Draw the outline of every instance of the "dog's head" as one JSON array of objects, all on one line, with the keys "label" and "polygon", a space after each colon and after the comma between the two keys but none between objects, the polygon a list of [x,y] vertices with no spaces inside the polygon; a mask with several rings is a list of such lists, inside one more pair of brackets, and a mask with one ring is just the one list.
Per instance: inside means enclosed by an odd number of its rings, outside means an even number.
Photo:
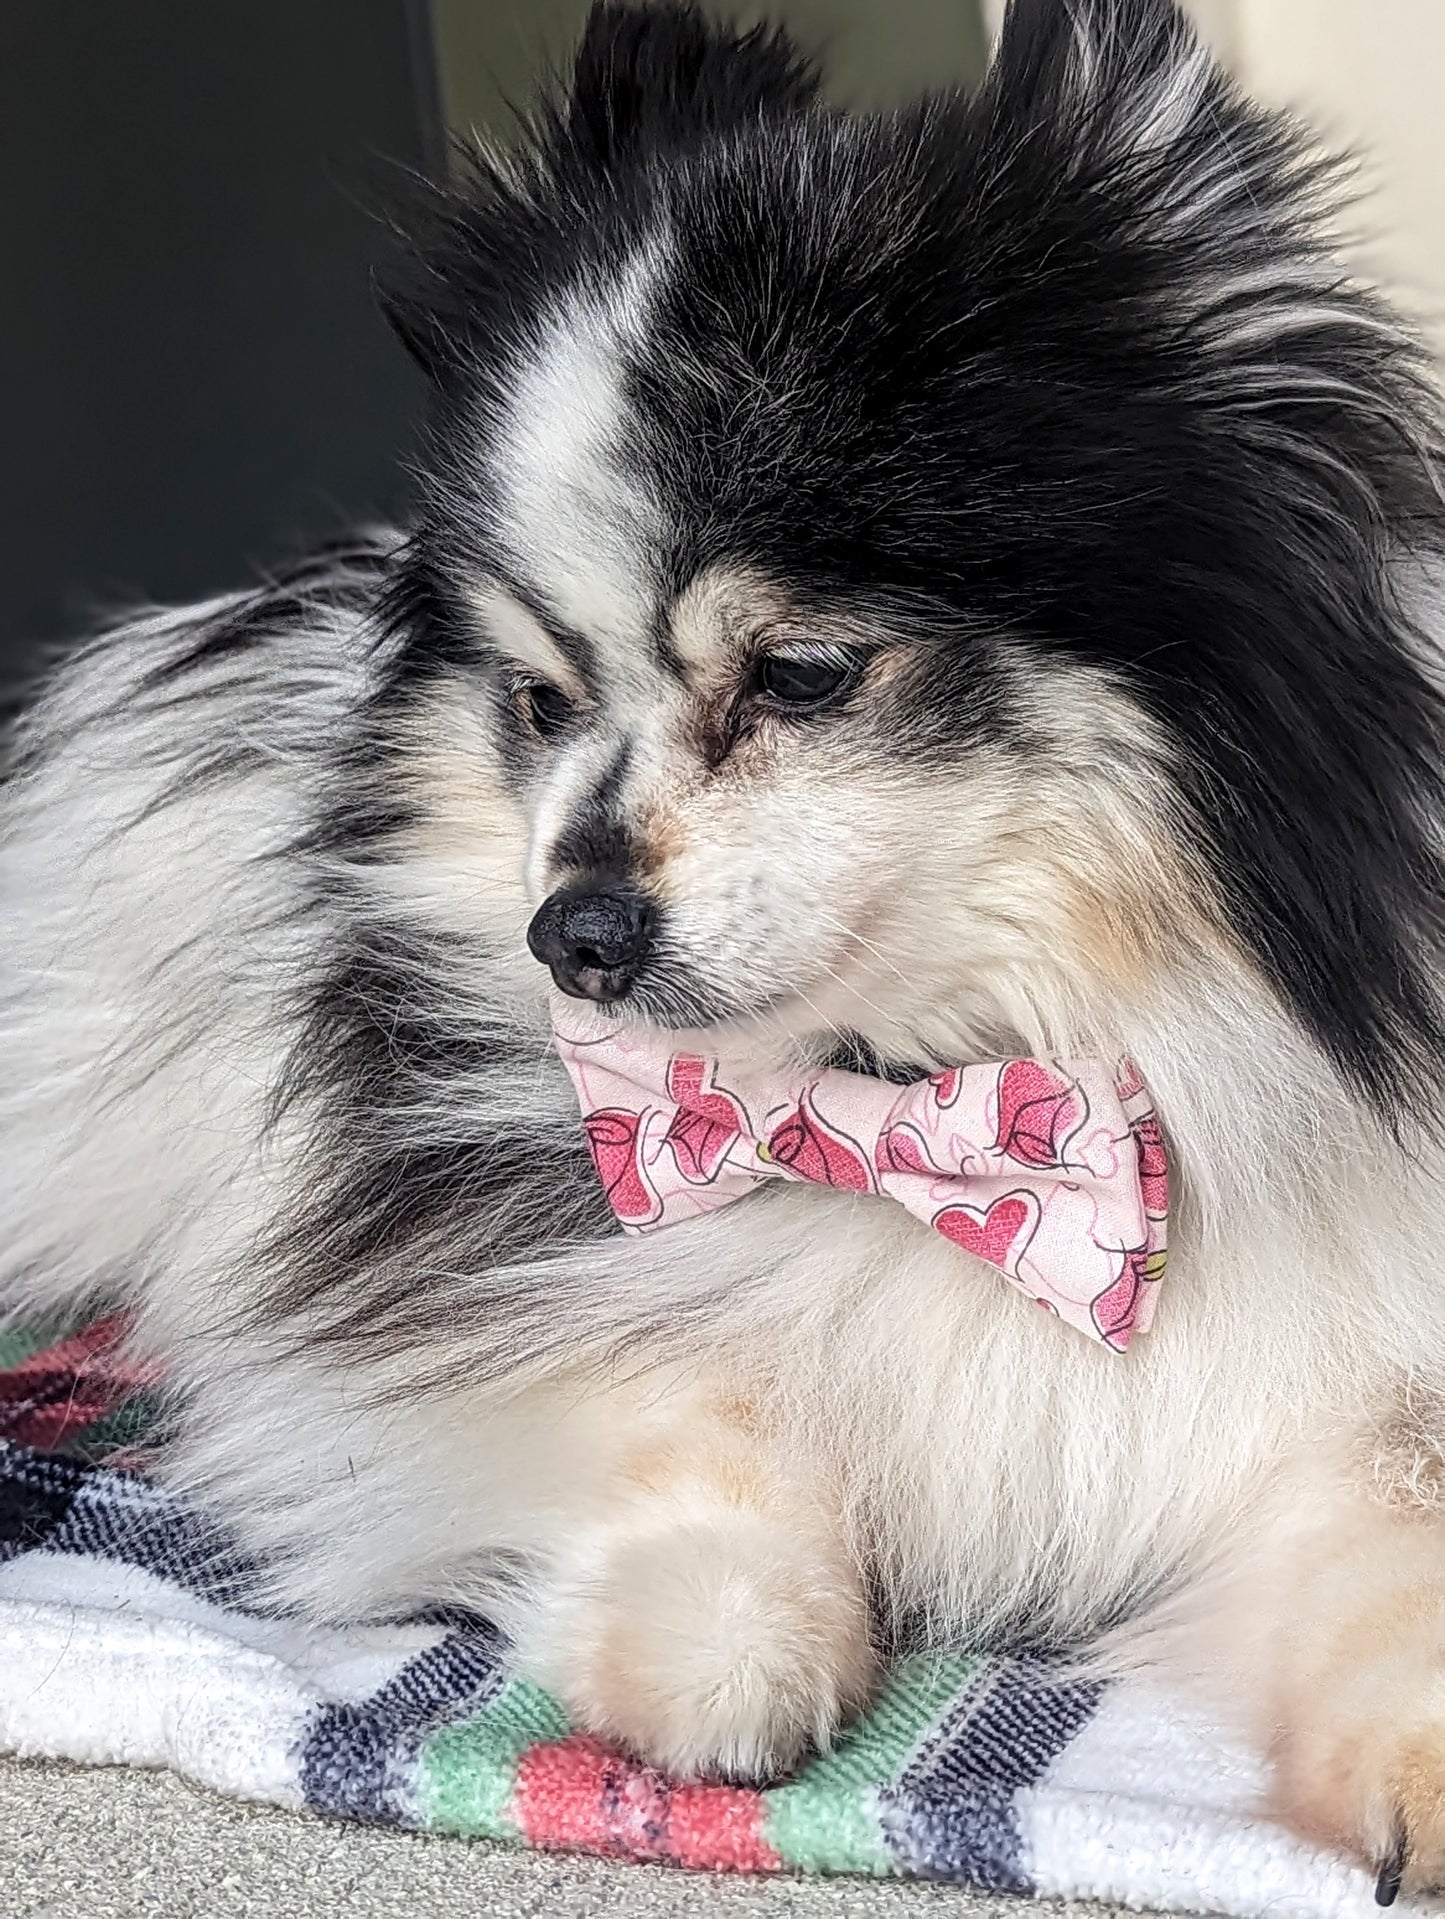
[{"label": "dog's head", "polygon": [[975,97],[940,96],[893,116],[844,115],[818,101],[813,72],[781,35],[717,29],[693,7],[596,6],[569,84],[506,158],[476,152],[434,201],[393,317],[435,385],[422,506],[400,592],[390,696],[425,722],[414,785],[454,852],[493,834],[495,805],[519,811],[531,947],[563,987],[672,1024],[765,1018],[804,1038],[846,1028],[893,1056],[948,1055],[985,1038],[1062,1043],[1171,974],[1248,973],[1360,1084],[1391,1101],[1438,1034],[1429,925],[1439,784],[1434,703],[1398,588],[1403,569],[1438,542],[1429,413],[1412,350],[1377,303],[1347,283],[1313,224],[1323,175],[1289,127],[1242,102],[1169,0],[1015,0],[989,76]]}]

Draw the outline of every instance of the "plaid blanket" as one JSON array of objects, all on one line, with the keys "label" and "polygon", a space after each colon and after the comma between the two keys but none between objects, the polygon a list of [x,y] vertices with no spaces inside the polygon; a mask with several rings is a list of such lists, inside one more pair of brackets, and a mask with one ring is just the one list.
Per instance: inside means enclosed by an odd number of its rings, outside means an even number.
[{"label": "plaid blanket", "polygon": [[257,1614],[240,1603],[248,1568],[213,1522],[145,1478],[143,1440],[153,1416],[148,1379],[117,1360],[113,1320],[72,1333],[0,1334],[0,1752],[173,1768],[223,1793],[344,1818],[717,1869],[918,1875],[994,1890],[1104,1899],[1141,1907],[1235,1914],[1363,1915],[1373,1910],[1371,1879],[1353,1863],[1306,1846],[1258,1814],[1262,1770],[1254,1757],[1141,1686],[1068,1684],[1042,1661],[963,1655],[904,1661],[865,1720],[785,1783],[759,1790],[716,1784],[675,1784],[569,1724],[556,1702],[508,1668],[504,1647],[484,1619],[453,1615],[345,1632]]}]

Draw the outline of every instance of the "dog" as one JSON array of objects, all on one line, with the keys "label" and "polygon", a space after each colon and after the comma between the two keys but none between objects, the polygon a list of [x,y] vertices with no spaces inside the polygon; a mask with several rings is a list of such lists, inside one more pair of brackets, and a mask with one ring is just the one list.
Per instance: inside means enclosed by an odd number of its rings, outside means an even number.
[{"label": "dog", "polygon": [[[1406,328],[1340,265],[1328,228],[1338,172],[1293,125],[1243,100],[1169,0],[1015,0],[981,88],[874,115],[823,105],[816,70],[781,31],[721,27],[694,8],[600,0],[571,70],[505,152],[472,146],[416,206],[383,299],[431,392],[412,523],[319,552],[249,591],[135,619],[80,646],[15,728],[3,801],[3,1297],[22,1314],[120,1300],[173,1389],[165,1467],[265,1559],[268,1598],[348,1622],[448,1604],[488,1609],[582,1724],[685,1776],[775,1774],[865,1703],[888,1646],[956,1641],[1103,1648],[1206,1695],[1268,1749],[1280,1815],[1378,1865],[1382,1898],[1445,1873],[1445,997],[1440,425],[1427,362]],[[985,1264],[885,1199],[773,1179],[730,1207],[641,1236],[618,1232],[551,1030],[554,990],[625,1031],[695,1031],[740,1072],[836,1065],[888,1080],[1004,1057],[1132,1059],[1158,1108],[1173,1178],[1170,1261],[1153,1326],[1121,1354],[1034,1308]]]}]

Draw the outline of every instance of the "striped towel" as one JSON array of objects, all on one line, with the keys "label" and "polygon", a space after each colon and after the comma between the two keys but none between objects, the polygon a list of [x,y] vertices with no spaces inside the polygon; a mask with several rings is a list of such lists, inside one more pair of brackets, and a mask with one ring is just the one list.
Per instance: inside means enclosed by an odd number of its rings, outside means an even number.
[{"label": "striped towel", "polygon": [[1043,1661],[967,1655],[909,1659],[898,1666],[870,1713],[828,1752],[769,1789],[672,1783],[596,1738],[573,1730],[556,1701],[510,1670],[497,1633],[481,1618],[439,1614],[393,1626],[338,1630],[258,1613],[244,1605],[248,1566],[207,1515],[151,1483],[143,1472],[152,1380],[117,1358],[114,1320],[63,1335],[0,1334],[0,1750],[99,1763],[169,1766],[218,1791],[335,1817],[717,1869],[911,1875],[1024,1893],[1104,1899],[1138,1907],[1247,1915],[1365,1915],[1373,1910],[1371,1879],[1350,1861],[1305,1845],[1259,1814],[1261,1766],[1219,1733],[1135,1683],[1102,1688],[1066,1682]]}]

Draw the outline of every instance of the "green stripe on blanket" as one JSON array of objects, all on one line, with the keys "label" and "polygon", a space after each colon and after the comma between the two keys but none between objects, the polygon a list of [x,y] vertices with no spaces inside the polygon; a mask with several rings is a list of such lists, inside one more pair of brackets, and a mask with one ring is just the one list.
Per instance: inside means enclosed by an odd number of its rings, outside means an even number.
[{"label": "green stripe on blanket", "polygon": [[815,1759],[789,1784],[765,1793],[764,1835],[789,1867],[805,1872],[840,1871],[880,1874],[896,1869],[879,1823],[871,1789],[891,1782],[946,1708],[955,1707],[985,1665],[982,1657],[962,1656],[951,1658],[911,1658],[900,1663],[870,1712],[847,1732],[828,1753]]},{"label": "green stripe on blanket", "polygon": [[509,1811],[521,1755],[536,1745],[562,1739],[570,1729],[565,1713],[552,1697],[528,1682],[514,1677],[482,1711],[463,1722],[440,1729],[425,1743],[419,1761],[416,1790],[418,1810],[422,1825],[472,1836],[516,1840],[522,1836]]}]

